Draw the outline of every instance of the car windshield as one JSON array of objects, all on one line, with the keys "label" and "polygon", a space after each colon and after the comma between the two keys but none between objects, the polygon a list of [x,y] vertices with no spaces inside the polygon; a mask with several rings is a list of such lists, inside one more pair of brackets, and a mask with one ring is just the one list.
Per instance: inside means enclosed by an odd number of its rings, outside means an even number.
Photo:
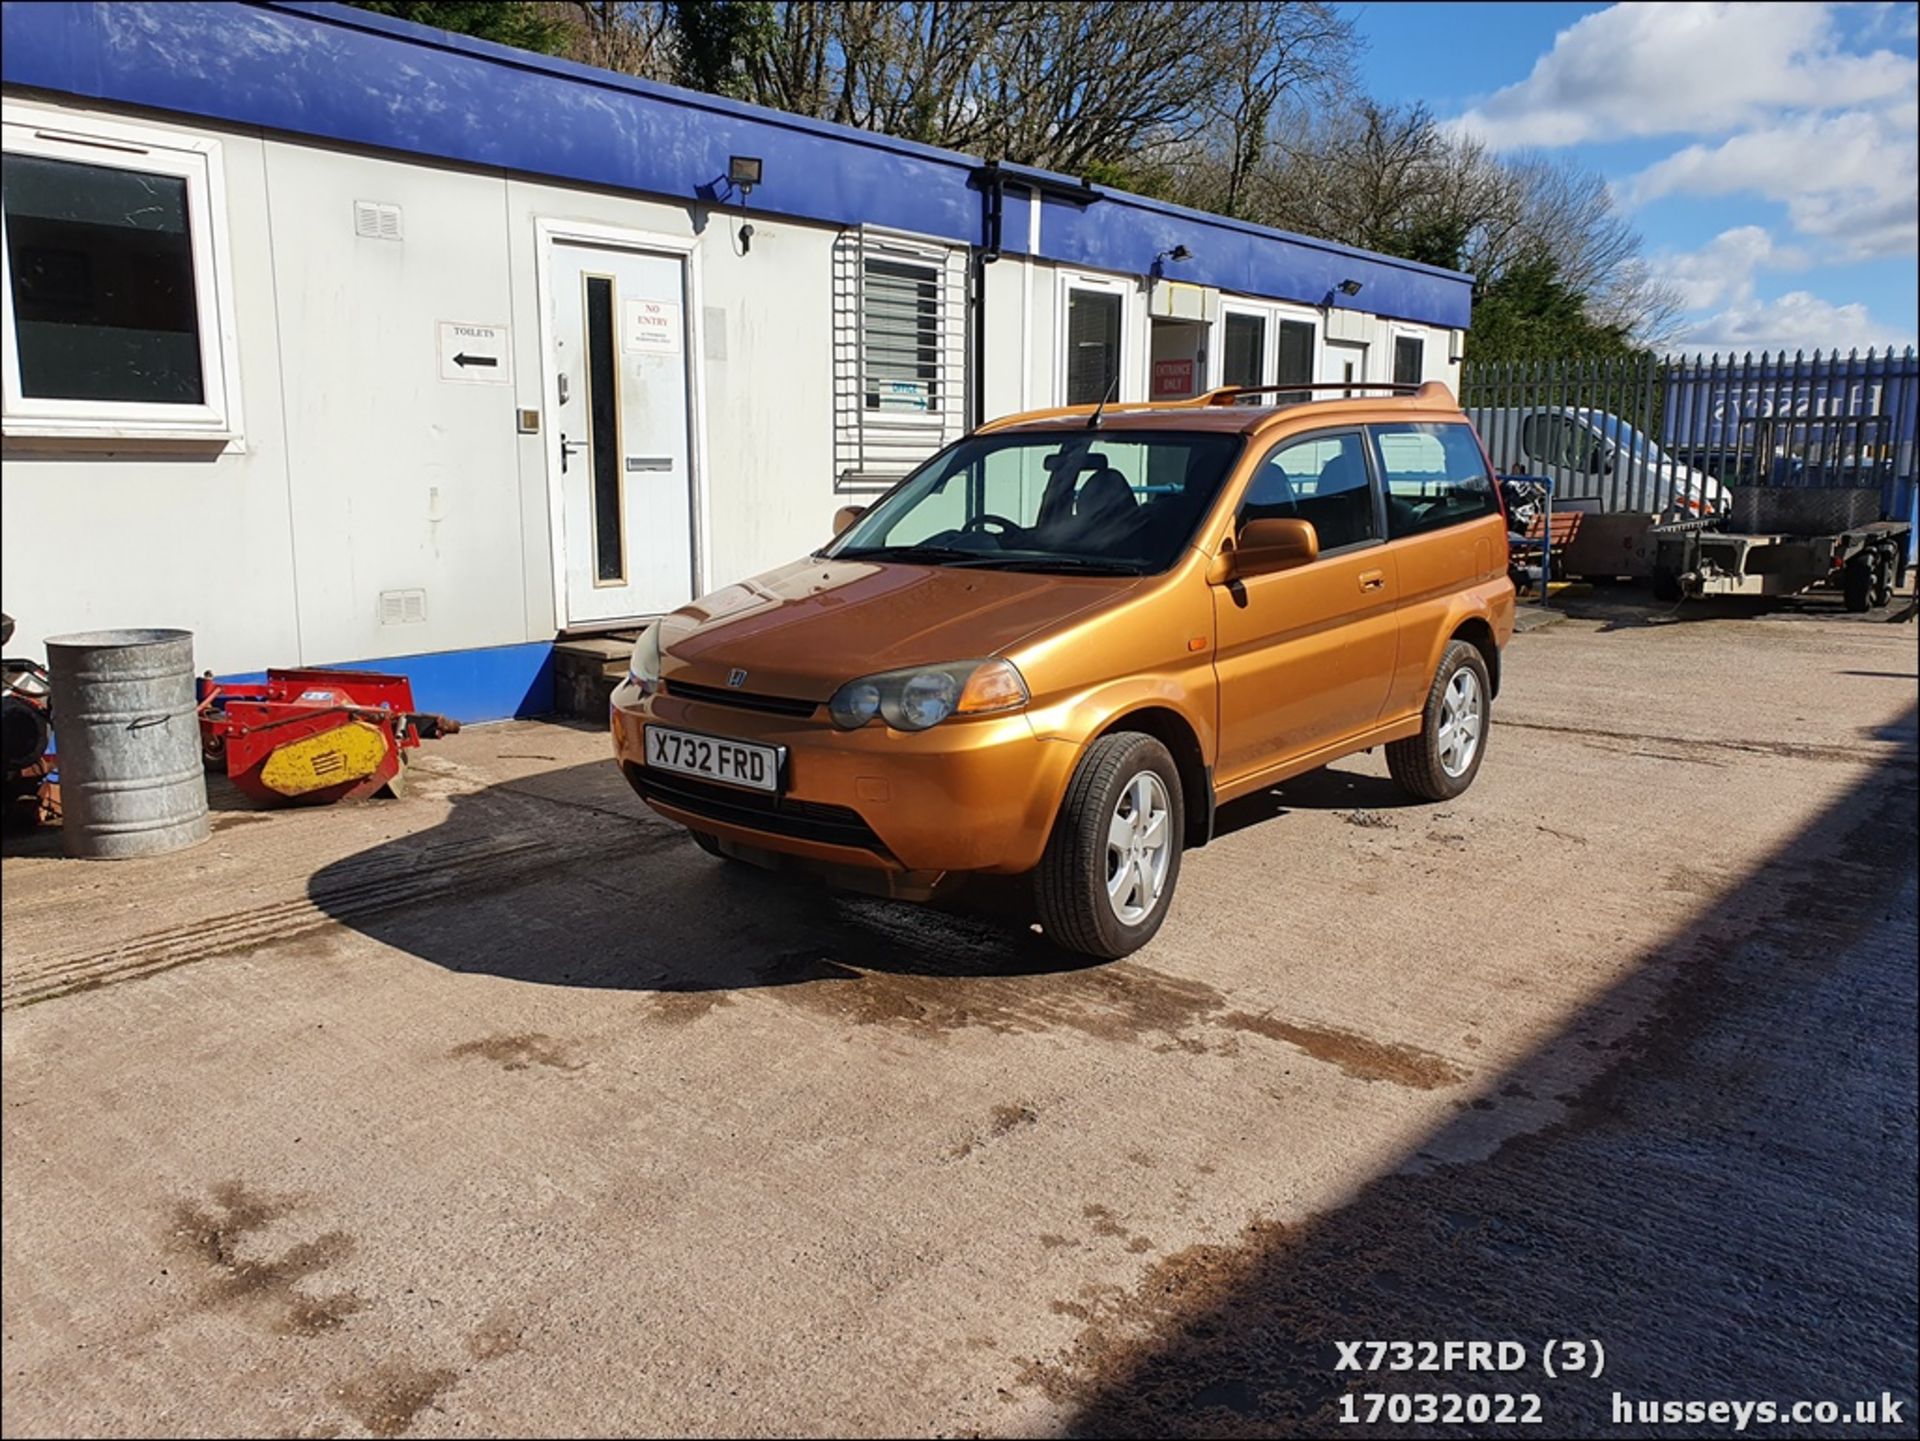
[{"label": "car windshield", "polygon": [[927,564],[1085,573],[1142,574],[1165,570],[1187,544],[1240,451],[1242,437],[1223,433],[1076,430],[1070,433],[1011,432],[966,438],[933,458],[879,502],[826,550],[826,555]]}]

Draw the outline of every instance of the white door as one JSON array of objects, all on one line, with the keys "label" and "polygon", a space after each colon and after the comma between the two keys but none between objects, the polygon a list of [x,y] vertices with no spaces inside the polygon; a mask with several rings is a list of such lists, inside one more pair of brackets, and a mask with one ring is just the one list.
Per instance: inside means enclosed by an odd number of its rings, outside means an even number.
[{"label": "white door", "polygon": [[1324,348],[1326,374],[1324,378],[1327,382],[1360,383],[1367,380],[1367,357],[1368,349],[1367,344],[1328,340]]},{"label": "white door", "polygon": [[685,257],[555,241],[550,256],[555,411],[548,450],[561,493],[567,627],[664,613],[692,599],[694,584]]}]

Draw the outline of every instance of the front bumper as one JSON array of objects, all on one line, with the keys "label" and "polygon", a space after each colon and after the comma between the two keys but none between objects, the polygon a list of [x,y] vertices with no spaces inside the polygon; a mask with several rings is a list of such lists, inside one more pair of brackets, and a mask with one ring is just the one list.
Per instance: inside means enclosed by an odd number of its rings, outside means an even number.
[{"label": "front bumper", "polygon": [[[667,692],[643,698],[629,679],[613,692],[610,719],[616,757],[636,790],[662,816],[743,848],[791,856],[834,867],[936,876],[949,872],[1022,872],[1038,864],[1077,754],[1072,744],[1036,737],[1025,713],[951,721],[911,734],[876,723],[853,732],[836,729],[820,707],[810,718],[773,715]],[[642,728],[654,722],[713,736],[787,748],[779,798],[647,767]]]}]

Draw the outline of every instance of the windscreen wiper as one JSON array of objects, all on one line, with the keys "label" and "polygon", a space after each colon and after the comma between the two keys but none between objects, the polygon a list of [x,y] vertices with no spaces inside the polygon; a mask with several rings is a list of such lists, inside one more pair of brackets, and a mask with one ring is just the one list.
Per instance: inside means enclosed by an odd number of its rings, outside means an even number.
[{"label": "windscreen wiper", "polygon": [[1147,573],[1147,568],[1139,563],[1073,556],[1032,557],[985,555],[957,563],[979,568],[993,568],[1047,572],[1051,571],[1111,575],[1141,575]]},{"label": "windscreen wiper", "polygon": [[967,563],[977,560],[983,553],[979,551],[948,547],[913,545],[889,545],[851,548],[838,552],[833,558],[847,560],[897,561],[933,565]]}]

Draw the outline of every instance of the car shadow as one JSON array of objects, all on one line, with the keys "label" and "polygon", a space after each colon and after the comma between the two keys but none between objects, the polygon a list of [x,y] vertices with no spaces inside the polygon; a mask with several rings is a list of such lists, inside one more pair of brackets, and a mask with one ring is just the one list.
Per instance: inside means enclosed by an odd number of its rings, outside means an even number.
[{"label": "car shadow", "polygon": [[[308,897],[324,914],[392,948],[455,971],[541,984],[674,992],[789,985],[877,972],[928,977],[1016,977],[1090,970],[1102,962],[1052,945],[1039,930],[1028,877],[977,877],[929,906],[833,891],[810,878],[714,858],[643,806],[613,767],[594,762],[450,797],[447,817],[431,830],[397,836],[321,868],[309,879]],[[1347,771],[1319,769],[1221,808],[1215,834],[1225,835],[1302,810],[1351,810],[1357,815],[1413,803],[1389,779]]]},{"label": "car shadow", "polygon": [[445,821],[428,831],[396,837],[319,869],[308,882],[308,897],[324,914],[377,941],[455,972],[486,974],[528,983],[666,992],[713,991],[856,978],[871,972],[938,977],[1022,976],[1077,971],[1100,965],[1096,959],[1060,950],[1036,931],[1028,887],[1018,879],[987,879],[931,906],[835,892],[807,878],[713,857],[695,847],[681,829],[648,812],[612,766],[593,762],[453,797]]},{"label": "car shadow", "polygon": [[1387,777],[1325,767],[1302,774],[1220,806],[1215,818],[1215,836],[1224,836],[1281,816],[1292,810],[1345,810],[1359,812],[1394,809],[1421,804]]}]

